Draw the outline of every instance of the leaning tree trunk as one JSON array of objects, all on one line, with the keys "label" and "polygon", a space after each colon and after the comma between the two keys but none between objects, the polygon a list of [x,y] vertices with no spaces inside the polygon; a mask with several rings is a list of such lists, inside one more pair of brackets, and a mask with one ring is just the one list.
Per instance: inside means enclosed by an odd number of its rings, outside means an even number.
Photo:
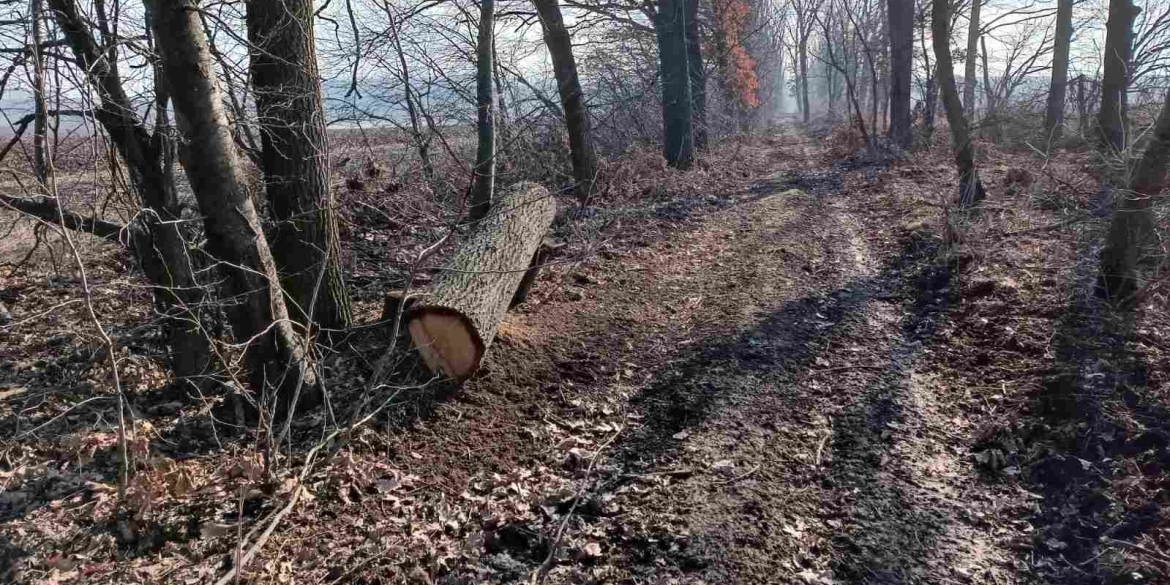
[{"label": "leaning tree trunk", "polygon": [[[209,339],[200,326],[199,309],[204,301],[205,291],[197,281],[182,229],[181,207],[164,166],[166,138],[157,132],[153,137],[135,116],[135,112],[121,82],[116,63],[107,59],[90,33],[90,27],[74,0],[48,0],[52,13],[76,60],[97,93],[99,104],[95,114],[128,167],[132,185],[143,200],[147,213],[140,214],[139,226],[131,229],[130,244],[152,287],[155,307],[164,317],[163,324],[171,350],[171,367],[176,378],[203,385],[212,369],[212,353]],[[144,4],[149,27],[152,2]]]},{"label": "leaning tree trunk", "polygon": [[913,144],[911,104],[911,86],[913,61],[914,5],[913,0],[888,0],[889,37],[890,51],[889,114],[889,135],[892,142],[904,149],[910,149]]},{"label": "leaning tree trunk", "polygon": [[654,22],[659,52],[659,76],[661,84],[664,138],[664,156],[669,166],[683,170],[688,170],[693,161],[694,142],[692,108],[685,28],[685,0],[659,0]]},{"label": "leaning tree trunk", "polygon": [[545,43],[551,56],[567,129],[575,183],[574,192],[581,205],[588,203],[597,173],[597,161],[591,140],[589,114],[579,79],[570,36],[564,23],[558,0],[533,0],[541,20]]},{"label": "leaning tree trunk", "polygon": [[949,11],[949,0],[933,0],[932,21],[933,44],[936,57],[936,75],[941,92],[947,119],[951,129],[956,163],[959,174],[959,203],[961,207],[969,207],[981,201],[986,195],[974,161],[974,152],[967,120],[963,112],[953,71],[953,61],[950,50]]},{"label": "leaning tree trunk", "polygon": [[[963,100],[962,104],[970,121],[974,121],[976,117],[975,92],[976,82],[978,47],[978,41],[980,37],[980,22],[981,0],[971,0],[971,9],[968,28],[967,49],[964,74]],[[935,28],[939,25],[931,23]]]},{"label": "leaning tree trunk", "polygon": [[1105,59],[1100,108],[1098,118],[1099,129],[1102,146],[1110,149],[1114,154],[1122,152],[1126,148],[1125,127],[1125,94],[1128,90],[1129,78],[1129,69],[1132,58],[1131,32],[1133,23],[1138,11],[1131,0],[1110,0],[1109,16],[1106,26]]},{"label": "leaning tree trunk", "polygon": [[685,32],[687,48],[687,58],[691,99],[691,111],[693,130],[693,146],[696,151],[705,149],[709,139],[709,130],[707,122],[706,99],[706,78],[702,53],[698,11],[698,0],[683,0],[685,4]]},{"label": "leaning tree trunk", "polygon": [[494,0],[481,0],[481,9],[477,45],[477,126],[478,138],[477,155],[470,200],[470,219],[475,222],[486,217],[492,205],[496,160],[494,96],[493,83],[493,54]]},{"label": "leaning tree trunk", "polygon": [[275,224],[271,234],[271,248],[284,288],[290,300],[289,314],[298,322],[334,330],[347,328],[353,318],[340,264],[340,247],[334,201],[330,189],[329,152],[322,97],[318,80],[312,0],[252,0],[247,3],[247,25],[250,48],[250,68],[262,141],[262,167],[267,197]]},{"label": "leaning tree trunk", "polygon": [[457,381],[465,380],[478,369],[515,294],[555,214],[555,204],[545,188],[523,182],[506,191],[494,205],[494,213],[477,223],[459,245],[452,261],[436,280],[431,294],[423,303],[412,308],[407,319],[409,332],[424,361],[431,370]]},{"label": "leaning tree trunk", "polygon": [[183,88],[172,96],[176,116],[188,148],[182,164],[203,215],[210,254],[216,259],[225,282],[225,297],[237,302],[227,310],[236,340],[249,343],[245,352],[253,384],[260,388],[273,384],[279,388],[277,409],[289,409],[303,387],[310,391],[316,390],[316,377],[307,354],[288,315],[275,266],[255,208],[245,186],[245,179],[224,111],[208,45],[194,0],[163,3],[154,12],[154,31],[167,82],[170,88]]},{"label": "leaning tree trunk", "polygon": [[1046,109],[1045,132],[1046,152],[1061,139],[1063,131],[1064,113],[1067,91],[1070,46],[1073,32],[1072,19],[1073,0],[1058,0],[1055,40],[1052,73]]},{"label": "leaning tree trunk", "polygon": [[1102,252],[1101,276],[1099,282],[1099,291],[1108,298],[1124,303],[1131,302],[1137,289],[1139,264],[1152,252],[1148,248],[1154,234],[1155,222],[1151,204],[1165,185],[1167,177],[1167,168],[1170,163],[1170,92],[1168,92],[1162,111],[1156,123],[1152,138],[1133,174],[1129,192],[1123,194],[1115,209],[1105,247]]}]

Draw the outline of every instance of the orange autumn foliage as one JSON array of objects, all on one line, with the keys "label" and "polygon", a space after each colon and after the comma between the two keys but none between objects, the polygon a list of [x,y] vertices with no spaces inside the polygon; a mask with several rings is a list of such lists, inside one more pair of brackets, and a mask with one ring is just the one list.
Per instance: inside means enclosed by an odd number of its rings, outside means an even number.
[{"label": "orange autumn foliage", "polygon": [[757,94],[759,82],[755,72],[756,63],[743,45],[741,36],[751,14],[751,8],[747,0],[714,0],[713,5],[718,32],[725,44],[726,59],[725,81],[731,92],[742,105],[749,108],[755,108],[761,103]]}]

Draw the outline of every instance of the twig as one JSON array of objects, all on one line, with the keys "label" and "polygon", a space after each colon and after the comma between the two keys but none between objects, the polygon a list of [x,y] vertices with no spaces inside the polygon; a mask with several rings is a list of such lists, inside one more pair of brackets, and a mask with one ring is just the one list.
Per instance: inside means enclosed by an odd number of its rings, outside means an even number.
[{"label": "twig", "polygon": [[853,365],[849,366],[845,366],[825,369],[812,370],[809,372],[813,374],[822,373],[827,373],[851,370],[884,370],[886,366],[864,365]]},{"label": "twig", "polygon": [[755,467],[745,473],[727,480],[714,482],[715,485],[728,485],[737,482],[750,476],[760,469],[761,465],[757,464]]},{"label": "twig", "polygon": [[85,305],[90,320],[95,328],[104,347],[111,371],[111,377],[117,400],[117,440],[119,455],[118,501],[124,502],[131,467],[126,428],[126,400],[120,382],[115,345],[99,319],[94,307],[92,290],[88,278],[84,262],[68,227],[66,212],[61,207],[54,166],[51,157],[47,157],[45,163],[46,187],[55,205],[58,224],[54,227],[58,229],[73,257],[77,266]]},{"label": "twig", "polygon": [[1170,566],[1170,555],[1156,550],[1150,549],[1138,544],[1116,539],[1108,538],[1107,542],[1120,545],[1135,550]]},{"label": "twig", "polygon": [[573,503],[562,522],[550,547],[549,552],[541,566],[533,573],[529,581],[531,585],[535,585],[542,582],[551,568],[565,530],[581,500],[586,489],[593,469],[602,452],[606,449],[622,431],[618,431],[602,444],[594,454],[586,471],[582,485],[575,496]]},{"label": "twig", "polygon": [[[237,556],[238,561],[230,571],[218,580],[215,585],[226,585],[234,579],[267,541],[281,520],[297,503],[304,488],[299,482],[286,506],[276,513],[264,531],[249,549],[242,559]],[[238,545],[242,548],[242,542]]]},{"label": "twig", "polygon": [[815,467],[821,467],[823,449],[833,434],[832,424],[832,420],[829,418],[829,427],[828,431],[818,444],[817,450],[815,456]]},{"label": "twig", "polygon": [[1055,223],[1036,227],[1028,228],[1007,232],[1001,232],[997,234],[992,234],[992,237],[1009,237],[1027,234],[1043,232],[1051,230],[1057,230],[1086,220],[1089,218],[1081,217],[1077,217]]}]

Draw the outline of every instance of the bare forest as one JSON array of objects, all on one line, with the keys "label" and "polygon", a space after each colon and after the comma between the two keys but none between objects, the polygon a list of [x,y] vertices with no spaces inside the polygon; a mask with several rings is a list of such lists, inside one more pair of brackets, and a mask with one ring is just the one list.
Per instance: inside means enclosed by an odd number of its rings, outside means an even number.
[{"label": "bare forest", "polygon": [[1170,584],[1170,205],[1170,2],[1145,0],[0,0],[0,584],[468,583]]}]

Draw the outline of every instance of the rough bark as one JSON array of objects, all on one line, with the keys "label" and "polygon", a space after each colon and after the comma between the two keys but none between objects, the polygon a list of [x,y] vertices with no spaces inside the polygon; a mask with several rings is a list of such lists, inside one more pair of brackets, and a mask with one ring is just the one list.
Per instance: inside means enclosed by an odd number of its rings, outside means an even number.
[{"label": "rough bark", "polygon": [[331,192],[327,133],[317,69],[312,0],[252,0],[247,3],[246,21],[250,46],[250,66],[262,142],[262,164],[266,193],[275,224],[271,232],[271,248],[289,303],[289,315],[302,324],[315,323],[328,330],[347,329],[353,316],[340,265],[340,246],[334,200]]},{"label": "rough bark", "polygon": [[706,79],[701,46],[701,38],[698,14],[698,0],[685,0],[685,32],[687,48],[687,58],[691,97],[691,110],[694,137],[693,146],[696,151],[706,149],[709,137],[706,106]]},{"label": "rough bark", "polygon": [[933,46],[936,57],[936,75],[941,92],[945,111],[951,131],[956,164],[959,175],[959,203],[961,207],[969,207],[981,201],[986,195],[974,161],[974,151],[967,119],[964,114],[953,71],[953,61],[950,50],[949,11],[949,0],[933,0],[932,21]]},{"label": "rough bark", "polygon": [[973,121],[976,117],[975,91],[976,85],[978,42],[980,35],[980,22],[981,0],[971,0],[971,7],[968,30],[966,56],[964,74],[963,99],[962,104],[965,109],[967,117]]},{"label": "rough bark", "polygon": [[47,102],[45,85],[43,51],[44,36],[43,27],[44,23],[43,6],[42,0],[32,0],[31,23],[32,40],[31,55],[33,63],[34,125],[33,149],[34,153],[34,172],[38,182],[45,183],[48,178],[48,160],[50,156],[46,133],[47,129]]},{"label": "rough bark", "polygon": [[1134,171],[1128,192],[1122,193],[1114,212],[1102,257],[1099,291],[1106,297],[1125,304],[1132,301],[1138,285],[1138,273],[1141,262],[1151,254],[1150,246],[1155,230],[1155,220],[1151,204],[1166,184],[1167,168],[1170,163],[1170,93],[1168,93],[1149,144]]},{"label": "rough bark", "polygon": [[496,202],[496,212],[477,223],[460,243],[450,264],[436,280],[430,296],[410,311],[407,322],[410,334],[424,361],[431,370],[457,381],[465,380],[478,369],[515,294],[555,214],[555,204],[544,187],[523,182],[506,191]]},{"label": "rough bark", "polygon": [[494,0],[481,0],[481,9],[477,45],[477,128],[478,138],[477,155],[470,200],[470,220],[475,221],[483,219],[489,213],[492,203],[495,179],[496,156],[493,75]]},{"label": "rough bark", "polygon": [[692,102],[685,30],[685,0],[659,0],[654,19],[659,55],[659,76],[662,89],[662,103],[664,138],[664,156],[669,166],[683,170],[690,169],[694,155]]},{"label": "rough bark", "polygon": [[1047,100],[1045,126],[1045,142],[1047,149],[1059,142],[1063,133],[1064,113],[1067,91],[1070,45],[1073,33],[1072,16],[1073,0],[1058,0],[1052,71],[1049,94]]},{"label": "rough bark", "polygon": [[1099,138],[1103,147],[1110,149],[1114,153],[1121,153],[1126,147],[1125,129],[1125,97],[1129,83],[1129,70],[1132,59],[1131,33],[1134,20],[1138,11],[1131,0],[1110,0],[1109,16],[1106,25],[1105,59],[1100,109],[1098,114]]},{"label": "rough bark", "polygon": [[[155,306],[164,317],[163,325],[171,348],[171,367],[177,379],[204,380],[212,369],[210,341],[201,329],[198,311],[206,295],[197,280],[181,227],[181,209],[167,171],[163,166],[165,138],[159,132],[152,136],[135,116],[133,107],[123,87],[116,63],[108,60],[91,35],[88,22],[83,18],[74,0],[48,0],[48,5],[78,64],[96,91],[99,103],[94,113],[129,169],[132,185],[142,199],[147,212],[139,215],[139,226],[131,226],[130,245],[152,286]],[[150,20],[152,2],[145,2],[147,19]]]},{"label": "rough bark", "polygon": [[174,92],[173,103],[181,132],[188,143],[183,165],[202,214],[211,255],[216,259],[224,280],[225,297],[236,302],[227,309],[236,340],[248,343],[245,354],[253,384],[261,389],[270,384],[278,387],[278,409],[287,409],[298,392],[307,396],[316,388],[316,377],[307,352],[289,318],[275,266],[255,208],[245,186],[245,180],[223,107],[207,41],[193,0],[169,2],[155,7],[153,25],[159,53],[168,86],[184,90]]},{"label": "rough bark", "polygon": [[890,47],[889,118],[889,137],[893,143],[904,149],[910,149],[913,144],[911,104],[911,87],[913,60],[914,6],[913,0],[888,0],[889,43]]},{"label": "rough bark", "polygon": [[564,23],[558,0],[533,0],[541,20],[544,40],[551,56],[569,141],[571,159],[575,182],[574,192],[581,205],[588,204],[597,172],[597,161],[590,134],[590,122],[584,94],[581,87],[569,33]]}]

